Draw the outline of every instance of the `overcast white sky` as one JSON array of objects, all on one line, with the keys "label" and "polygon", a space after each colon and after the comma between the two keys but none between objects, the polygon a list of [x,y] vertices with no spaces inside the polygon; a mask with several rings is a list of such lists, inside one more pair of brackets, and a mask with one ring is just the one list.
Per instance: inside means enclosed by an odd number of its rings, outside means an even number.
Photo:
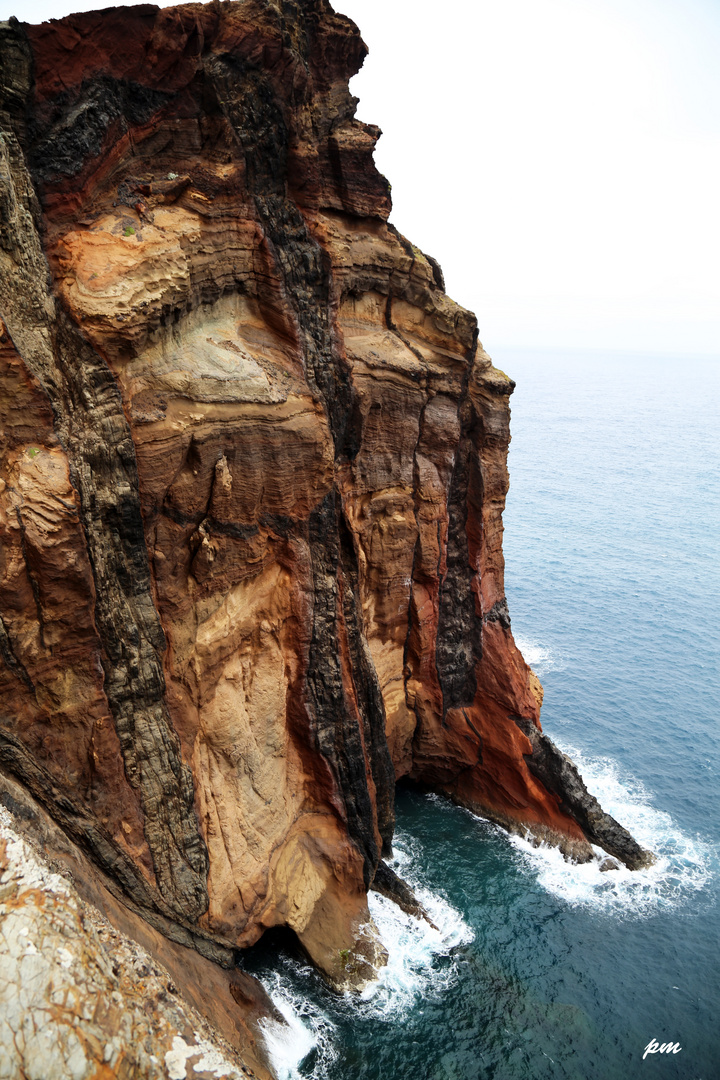
[{"label": "overcast white sky", "polygon": [[[361,98],[358,115],[384,129],[375,158],[393,185],[393,221],[403,233],[442,263],[449,294],[478,314],[482,339],[488,351],[511,347],[616,348],[668,353],[720,353],[720,2],[713,0],[334,0],[335,7],[356,20],[372,52],[351,88]],[[30,23],[104,5],[92,0],[0,0],[0,19],[13,14]]]}]

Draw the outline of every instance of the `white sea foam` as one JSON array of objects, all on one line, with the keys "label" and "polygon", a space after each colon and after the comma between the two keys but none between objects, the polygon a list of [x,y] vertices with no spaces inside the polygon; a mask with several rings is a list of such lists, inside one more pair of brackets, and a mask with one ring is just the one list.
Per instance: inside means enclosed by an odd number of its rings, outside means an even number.
[{"label": "white sea foam", "polygon": [[[359,996],[347,993],[335,1006],[362,1016],[394,1021],[400,1018],[422,998],[441,992],[457,978],[457,966],[452,957],[452,950],[473,940],[474,934],[461,915],[443,896],[422,886],[417,869],[420,852],[419,841],[402,833],[400,841],[396,839],[393,866],[410,884],[434,925],[405,913],[394,902],[372,891],[367,898],[370,914],[388,955],[388,964],[380,970],[379,979],[368,986]],[[306,998],[306,993],[297,986],[300,980],[316,978],[310,967],[297,961],[286,959],[283,970],[276,971],[263,979],[265,987],[286,1023],[264,1020],[261,1025],[271,1063],[279,1080],[322,1080],[337,1057],[335,1027],[326,1015]]]},{"label": "white sea foam", "polygon": [[[454,949],[473,940],[474,933],[457,910],[440,894],[411,882],[417,898],[425,908],[433,924],[405,913],[393,901],[372,891],[368,897],[368,905],[380,937],[388,953],[388,964],[381,969],[378,981],[367,987],[361,996],[369,1012],[385,1018],[396,1017],[408,1011],[420,998],[439,993],[455,980],[458,970],[454,961],[439,964],[440,958],[450,958]],[[403,871],[409,865],[410,855],[396,845],[396,868],[407,878]]]},{"label": "white sea foam", "polygon": [[540,677],[552,670],[560,670],[564,667],[562,656],[552,647],[533,640],[515,636],[515,642],[526,662],[535,672]]},{"label": "white sea foam", "polygon": [[618,764],[609,758],[590,759],[575,747],[561,746],[577,765],[590,792],[597,797],[604,810],[626,827],[642,846],[652,851],[657,857],[655,864],[647,869],[631,871],[623,866],[618,870],[600,871],[600,865],[606,853],[596,847],[596,859],[586,864],[568,863],[557,849],[543,845],[537,848],[523,839],[510,836],[510,841],[523,864],[537,875],[538,882],[548,891],[573,906],[587,906],[604,913],[621,913],[626,917],[645,917],[661,910],[680,907],[706,886],[713,876],[717,856],[711,844],[699,837],[688,836],[680,829],[669,814],[652,806],[650,795],[638,780],[621,774]]},{"label": "white sea foam", "polygon": [[[328,1068],[337,1057],[335,1046],[335,1029],[329,1019],[300,993],[295,991],[290,980],[282,972],[274,972],[263,980],[266,989],[276,1007],[284,1019],[284,1023],[269,1019],[261,1020],[260,1024],[273,1070],[279,1080],[297,1080],[301,1076],[307,1080],[319,1080],[326,1075]],[[300,1069],[314,1050],[315,1054],[314,1065],[310,1071]],[[302,965],[292,965],[306,976],[311,974],[310,969]]]}]

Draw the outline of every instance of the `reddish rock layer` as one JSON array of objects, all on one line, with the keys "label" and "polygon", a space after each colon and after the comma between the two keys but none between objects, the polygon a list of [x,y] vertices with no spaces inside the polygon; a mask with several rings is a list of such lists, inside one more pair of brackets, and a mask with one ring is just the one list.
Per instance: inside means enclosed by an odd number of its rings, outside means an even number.
[{"label": "reddish rock layer", "polygon": [[219,960],[275,925],[290,926],[329,978],[344,983],[346,948],[356,951],[360,976],[383,958],[368,926],[366,892],[392,840],[394,779],[407,776],[515,829],[528,829],[586,858],[591,839],[638,866],[645,856],[622,829],[613,838],[572,767],[539,732],[541,690],[513,642],[503,587],[502,525],[512,383],[481,350],[474,317],[446,297],[440,268],[388,225],[389,187],[371,163],[378,130],[356,121],[348,83],[366,54],[356,27],[322,0],[302,3],[250,0],[162,9],[147,5],[72,16],[40,27],[3,27],[3,127],[0,378],[3,560],[0,566],[1,756],[161,930]]}]

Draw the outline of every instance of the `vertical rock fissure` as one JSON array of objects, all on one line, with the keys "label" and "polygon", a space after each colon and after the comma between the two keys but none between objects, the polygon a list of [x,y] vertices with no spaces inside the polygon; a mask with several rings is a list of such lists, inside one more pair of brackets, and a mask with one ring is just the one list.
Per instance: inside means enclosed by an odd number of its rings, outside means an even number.
[{"label": "vertical rock fissure", "polygon": [[[416,724],[413,733],[413,743],[418,735],[417,714],[409,699],[408,684],[412,674],[410,663],[410,643],[413,630],[414,584],[415,585],[421,548],[421,525],[420,516],[421,488],[418,452],[422,438],[427,407],[431,399],[430,395],[426,393],[424,402],[420,411],[417,436],[413,450],[413,509],[416,531],[416,539],[414,543],[407,608],[407,624],[403,648],[403,681],[406,705],[416,715]],[[388,329],[392,329],[391,306],[390,292],[386,314],[386,322]]]},{"label": "vertical rock fissure", "polygon": [[[366,885],[372,880],[383,850],[390,851],[394,826],[394,772],[385,734],[385,713],[381,690],[364,633],[357,584],[357,555],[352,541],[341,543],[340,529],[345,527],[341,498],[336,485],[310,516],[309,531],[312,559],[314,599],[313,625],[307,676],[308,704],[318,748],[329,762],[338,779],[347,814],[348,831],[363,855]],[[252,67],[216,58],[207,67],[219,102],[245,155],[247,181],[268,246],[282,277],[286,294],[297,320],[308,385],[327,413],[336,462],[352,460],[357,451],[354,395],[349,371],[340,358],[334,341],[330,308],[330,272],[326,257],[311,236],[299,209],[286,193],[287,130],[268,80]],[[347,634],[356,704],[349,700],[344,686],[338,644],[341,618]],[[377,821],[382,843],[378,848],[372,798],[368,785],[365,752],[368,758],[377,800]],[[344,600],[340,603],[339,574],[344,574]],[[362,725],[365,747],[358,726],[356,708]]]},{"label": "vertical rock fissure", "polygon": [[[105,361],[89,344],[47,290],[47,267],[34,219],[37,208],[33,186],[7,112],[0,113],[5,131],[3,139],[4,181],[12,190],[5,202],[5,228],[14,232],[15,273],[2,273],[0,310],[26,366],[44,389],[53,410],[57,433],[68,455],[72,482],[79,495],[81,517],[95,586],[95,621],[102,648],[106,695],[117,730],[128,781],[140,794],[144,815],[144,830],[162,900],[182,919],[197,919],[207,908],[207,854],[195,812],[193,783],[165,704],[162,656],[165,646],[164,635],[152,601],[149,568],[140,509],[138,477],[133,442],[117,384]],[[3,95],[16,70],[28,77],[21,96],[28,98],[30,62],[0,72]]]},{"label": "vertical rock fissure", "polygon": [[13,673],[26,687],[34,696],[35,693],[35,687],[30,676],[25,667],[16,655],[2,615],[0,615],[0,655],[7,666]]},{"label": "vertical rock fissure", "polygon": [[366,886],[370,884],[380,856],[373,826],[374,815],[367,779],[362,734],[353,714],[353,707],[346,697],[338,645],[338,620],[341,613],[338,576],[341,570],[338,519],[339,496],[334,487],[311,516],[309,530],[314,586],[313,624],[307,675],[308,704],[313,718],[315,739],[319,750],[330,763],[338,779],[344,803],[349,833],[363,855]]},{"label": "vertical rock fissure", "polygon": [[448,524],[446,572],[440,586],[438,628],[436,648],[436,664],[443,697],[443,714],[452,708],[472,705],[477,688],[476,669],[482,654],[482,621],[476,610],[476,601],[472,586],[476,571],[471,567],[467,532],[468,496],[473,465],[473,450],[472,427],[475,422],[471,404],[465,395],[460,407],[461,432],[448,495]]},{"label": "vertical rock fissure", "polygon": [[42,646],[47,648],[43,610],[38,582],[29,556],[25,525],[20,506],[16,506],[16,516],[20,537],[20,545],[28,581],[32,592],[39,632],[39,638]]},{"label": "vertical rock fissure", "polygon": [[350,530],[345,519],[342,515],[339,522],[340,536],[341,567],[344,580],[344,618],[360,713],[363,721],[365,744],[370,754],[373,778],[375,784],[378,827],[383,844],[382,855],[390,855],[394,826],[394,768],[389,753],[378,753],[378,747],[387,749],[385,730],[385,714],[382,694],[367,640],[363,630],[357,557]]}]

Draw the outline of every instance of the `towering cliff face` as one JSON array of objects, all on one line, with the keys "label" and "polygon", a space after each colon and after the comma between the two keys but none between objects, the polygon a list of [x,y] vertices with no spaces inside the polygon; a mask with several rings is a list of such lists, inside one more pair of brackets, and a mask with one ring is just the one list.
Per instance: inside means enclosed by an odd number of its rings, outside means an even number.
[{"label": "towering cliff face", "polygon": [[539,730],[540,687],[513,642],[504,594],[502,542],[511,383],[479,346],[475,318],[446,297],[440,268],[388,225],[389,186],[372,165],[378,129],[356,121],[348,83],[367,51],[355,26],[323,0],[216,2],[160,10],[150,4],[73,16],[46,25],[0,25],[0,461],[0,761],[103,872],[106,885],[166,936],[224,964],[273,925],[292,928],[316,964],[338,985],[367,977],[383,956],[368,919],[366,893],[392,843],[394,782],[402,777],[439,791],[511,828],[526,830],[584,859],[591,841],[637,867],[648,857],[587,793],[573,766]]}]

